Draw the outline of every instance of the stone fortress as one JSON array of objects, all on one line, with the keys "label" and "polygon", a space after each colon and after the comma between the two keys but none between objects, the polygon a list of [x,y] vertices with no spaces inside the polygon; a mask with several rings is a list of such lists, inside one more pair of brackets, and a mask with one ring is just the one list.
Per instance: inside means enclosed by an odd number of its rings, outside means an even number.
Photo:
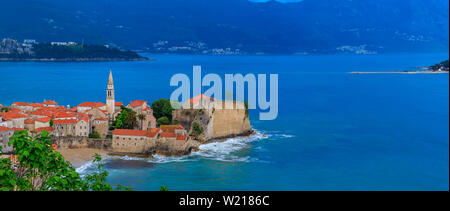
[{"label": "stone fortress", "polygon": [[[234,102],[234,109],[223,109],[224,103],[230,103],[201,95],[193,98],[183,104],[183,108],[173,111],[173,125],[162,125],[158,127],[152,110],[149,106],[147,101],[141,100],[134,100],[125,107],[133,110],[136,114],[146,117],[138,121],[135,129],[118,129],[112,130],[111,124],[122,111],[123,103],[115,101],[115,95],[113,75],[110,70],[106,92],[106,104],[99,102],[84,102],[75,107],[69,107],[59,106],[57,102],[49,100],[39,103],[14,102],[9,108],[1,105],[0,122],[0,142],[4,153],[12,153],[13,149],[8,144],[9,138],[16,131],[26,130],[29,134],[34,135],[46,130],[53,136],[52,141],[61,147],[76,148],[93,146],[110,150],[112,154],[150,155],[156,153],[166,155],[184,155],[197,150],[201,144],[219,140],[230,137],[248,135],[252,133],[247,110],[243,103]],[[95,132],[101,138],[96,140],[88,137]]]}]

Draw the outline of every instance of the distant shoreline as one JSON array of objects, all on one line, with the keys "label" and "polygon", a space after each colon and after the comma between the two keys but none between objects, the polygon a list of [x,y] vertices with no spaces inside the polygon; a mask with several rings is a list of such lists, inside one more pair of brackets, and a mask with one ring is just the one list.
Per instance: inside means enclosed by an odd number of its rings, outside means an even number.
[{"label": "distant shoreline", "polygon": [[28,59],[8,58],[0,58],[0,62],[111,62],[132,61],[155,61],[154,59],[146,58],[148,57],[145,57],[141,58],[130,59],[116,58],[85,58],[65,59],[57,59],[53,58],[47,59]]},{"label": "distant shoreline", "polygon": [[349,72],[352,74],[446,74],[444,73],[448,74],[450,72],[438,71],[387,71],[381,72],[383,71],[378,72],[372,71],[374,72]]}]

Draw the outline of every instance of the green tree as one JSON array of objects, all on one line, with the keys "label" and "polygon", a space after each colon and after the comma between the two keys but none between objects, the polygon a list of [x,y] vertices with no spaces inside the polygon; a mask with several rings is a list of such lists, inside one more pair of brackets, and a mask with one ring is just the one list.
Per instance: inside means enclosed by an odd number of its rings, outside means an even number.
[{"label": "green tree", "polygon": [[99,139],[101,138],[100,134],[96,131],[93,132],[89,134],[89,138],[98,139]]},{"label": "green tree", "polygon": [[1,112],[8,112],[9,110],[9,108],[7,107],[3,107],[2,109],[1,107]]},{"label": "green tree", "polygon": [[121,112],[117,117],[113,124],[114,129],[133,129],[136,127],[137,123],[136,116],[136,112],[135,112],[132,110],[123,106]]},{"label": "green tree", "polygon": [[168,186],[161,186],[160,189],[160,191],[168,191],[170,190],[166,187]]},{"label": "green tree", "polygon": [[[12,145],[17,156],[17,165],[13,166],[10,160],[6,158],[0,160],[0,190],[3,191],[96,191],[110,191],[114,190],[109,183],[105,183],[108,172],[104,170],[104,166],[100,162],[102,158],[98,155],[94,156],[94,162],[99,164],[97,172],[87,175],[83,178],[79,175],[70,163],[64,160],[63,156],[51,147],[50,137],[46,131],[44,131],[33,138],[25,131],[20,131],[11,136],[9,144]],[[130,190],[119,186],[115,190]]]},{"label": "green tree", "polygon": [[167,117],[170,123],[172,120],[172,112],[174,109],[171,105],[170,100],[166,99],[160,99],[160,100],[153,102],[152,105],[153,113],[156,119],[158,119],[162,117]]},{"label": "green tree", "polygon": [[51,126],[49,127],[53,127],[54,123],[53,119],[50,119],[49,125]]},{"label": "green tree", "polygon": [[202,134],[204,130],[198,123],[195,122],[191,125],[193,125],[193,134],[194,136],[198,136]]},{"label": "green tree", "polygon": [[162,117],[158,119],[157,120],[158,125],[169,125],[170,123],[169,119],[165,116]]}]

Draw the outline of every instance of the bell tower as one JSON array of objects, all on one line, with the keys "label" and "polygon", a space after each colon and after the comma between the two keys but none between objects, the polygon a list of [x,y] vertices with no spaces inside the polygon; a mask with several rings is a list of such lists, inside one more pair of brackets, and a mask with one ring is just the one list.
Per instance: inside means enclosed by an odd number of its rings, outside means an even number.
[{"label": "bell tower", "polygon": [[110,70],[110,72],[107,87],[107,92],[106,105],[107,103],[106,109],[107,107],[107,111],[112,117],[115,112],[115,103],[114,86],[113,78],[112,74],[112,70]]}]

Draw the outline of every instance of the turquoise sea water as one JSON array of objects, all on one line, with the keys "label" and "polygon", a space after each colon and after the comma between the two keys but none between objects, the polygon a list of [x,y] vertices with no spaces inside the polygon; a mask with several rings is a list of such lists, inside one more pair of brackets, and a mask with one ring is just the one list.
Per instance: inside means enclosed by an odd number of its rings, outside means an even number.
[{"label": "turquoise sea water", "polygon": [[[273,121],[258,121],[257,110],[250,113],[252,125],[260,135],[245,139],[232,139],[226,142],[201,146],[203,150],[186,157],[170,158],[157,156],[153,159],[118,158],[114,157],[104,159],[110,174],[108,182],[130,186],[137,190],[159,190],[160,185],[166,185],[172,190],[449,190],[449,76],[445,74],[371,74],[351,75],[349,71],[378,71],[405,70],[436,63],[448,58],[448,54],[391,54],[386,55],[325,55],[303,56],[206,56],[148,55],[158,60],[149,62],[46,63],[0,63],[0,103],[8,105],[15,101],[40,102],[45,99],[55,100],[61,104],[74,106],[85,101],[105,101],[105,91],[109,68],[113,70],[116,92],[116,100],[126,103],[134,99],[154,100],[168,97],[174,88],[169,86],[170,77],[177,73],[192,74],[192,65],[203,65],[203,74],[214,73],[222,75],[226,73],[279,73],[279,117]],[[93,166],[88,164],[78,169],[81,173],[92,171]],[[261,134],[268,134],[264,139]]]}]

